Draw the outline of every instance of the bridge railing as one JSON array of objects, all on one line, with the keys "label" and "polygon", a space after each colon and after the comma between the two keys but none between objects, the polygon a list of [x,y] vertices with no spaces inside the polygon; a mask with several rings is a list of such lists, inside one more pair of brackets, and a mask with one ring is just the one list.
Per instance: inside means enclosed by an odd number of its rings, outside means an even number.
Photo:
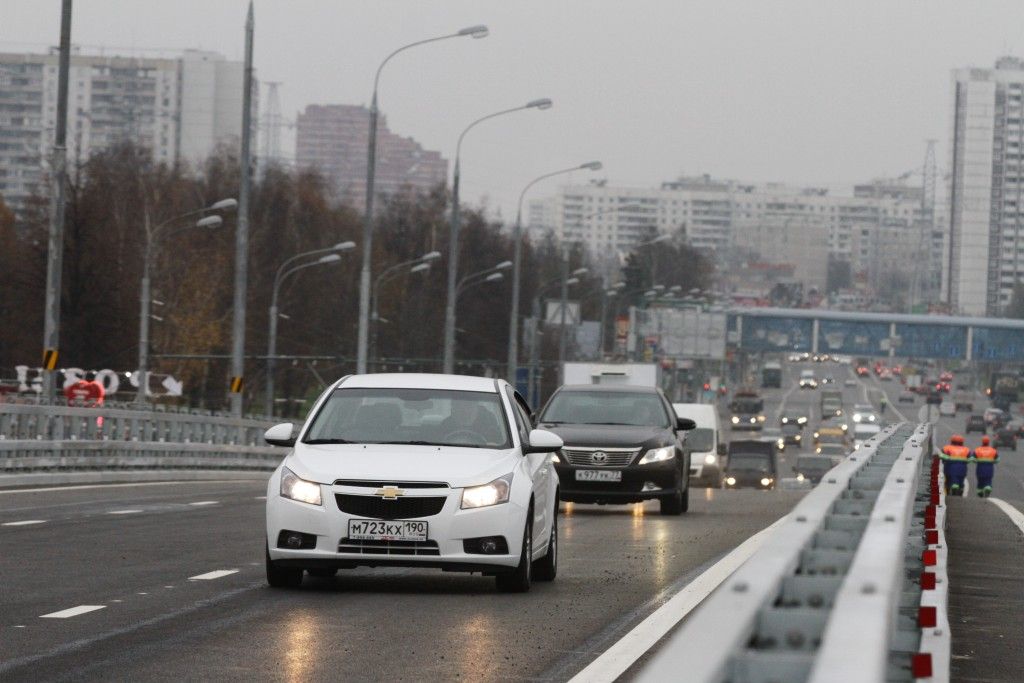
[{"label": "bridge railing", "polygon": [[[683,680],[705,683],[740,683],[849,681],[853,682],[911,681],[921,677],[926,667],[932,681],[948,681],[948,625],[942,645],[943,625],[922,631],[922,625],[934,622],[936,614],[923,608],[936,602],[923,578],[934,551],[938,476],[933,464],[930,426],[901,424],[888,427],[840,463],[799,503],[761,548],[712,594],[659,649],[637,677],[646,681]],[[946,620],[943,598],[938,622]]]},{"label": "bridge railing", "polygon": [[107,406],[92,408],[49,405],[0,403],[0,472],[68,470],[192,468],[245,469],[274,469],[285,449],[266,446],[262,434],[273,423],[269,420],[144,410]]}]

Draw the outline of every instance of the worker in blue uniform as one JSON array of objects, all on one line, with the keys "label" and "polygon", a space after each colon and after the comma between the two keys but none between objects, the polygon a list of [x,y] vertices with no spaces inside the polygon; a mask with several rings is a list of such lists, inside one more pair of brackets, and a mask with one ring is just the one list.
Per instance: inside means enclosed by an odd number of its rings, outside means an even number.
[{"label": "worker in blue uniform", "polygon": [[998,451],[990,445],[989,436],[983,436],[981,445],[975,449],[972,457],[975,462],[975,467],[977,486],[977,493],[979,497],[990,497],[995,466],[998,461]]},{"label": "worker in blue uniform", "polygon": [[951,437],[950,443],[943,448],[940,457],[944,463],[944,470],[946,485],[946,494],[956,496],[962,496],[966,477],[968,472],[968,466],[971,456],[971,450],[964,445],[964,439],[961,435],[955,434]]}]

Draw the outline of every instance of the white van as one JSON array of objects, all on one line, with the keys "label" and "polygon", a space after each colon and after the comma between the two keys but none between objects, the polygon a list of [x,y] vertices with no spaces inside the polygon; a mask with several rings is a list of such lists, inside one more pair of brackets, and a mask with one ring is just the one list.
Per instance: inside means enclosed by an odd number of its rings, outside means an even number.
[{"label": "white van", "polygon": [[696,486],[720,487],[721,473],[721,462],[725,449],[721,424],[717,408],[715,404],[674,403],[673,407],[678,417],[684,417],[694,420],[696,428],[686,433],[685,445],[691,450],[690,471],[690,484]]}]

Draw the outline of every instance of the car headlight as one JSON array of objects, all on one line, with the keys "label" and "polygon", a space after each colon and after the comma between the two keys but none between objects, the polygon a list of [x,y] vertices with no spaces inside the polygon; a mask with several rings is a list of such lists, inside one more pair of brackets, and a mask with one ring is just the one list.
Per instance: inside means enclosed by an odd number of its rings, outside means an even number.
[{"label": "car headlight", "polygon": [[876,420],[876,416],[874,415],[870,415],[868,419],[869,419],[870,422],[875,422]]},{"label": "car headlight", "polygon": [[844,431],[844,432],[848,430],[848,425],[846,424],[842,424],[841,427],[842,431]]},{"label": "car headlight", "polygon": [[767,477],[765,477],[760,480],[761,485],[764,486],[768,486],[772,483],[772,479]]},{"label": "car headlight", "polygon": [[461,509],[470,509],[491,506],[508,502],[511,486],[512,475],[509,474],[483,485],[464,488],[462,494]]},{"label": "car headlight", "polygon": [[781,419],[781,423],[785,425],[786,424],[788,424],[789,420],[789,418],[788,417],[784,417]]},{"label": "car headlight", "polygon": [[805,417],[801,417],[797,420],[798,424],[804,424],[807,422],[807,418]]},{"label": "car headlight", "polygon": [[766,420],[766,416],[764,415],[758,415],[757,417],[757,421],[760,422],[765,422]]},{"label": "car headlight", "polygon": [[783,438],[779,438],[777,441],[777,445],[780,450],[785,448],[785,442]]},{"label": "car headlight", "polygon": [[661,447],[648,450],[637,464],[642,465],[666,461],[675,457],[675,453],[673,447]]},{"label": "car headlight", "polygon": [[552,463],[561,463],[561,459],[558,454],[553,454],[552,459]]},{"label": "car headlight", "polygon": [[300,478],[287,468],[283,468],[280,487],[280,496],[311,505],[322,506],[321,489],[320,484],[304,480]]},{"label": "car headlight", "polygon": [[730,476],[725,479],[727,485],[732,486],[736,484],[736,480],[735,478]]},{"label": "car headlight", "polygon": [[716,463],[717,459],[716,454],[706,454],[704,461],[706,465],[712,465]]},{"label": "car headlight", "polygon": [[816,439],[819,438],[819,431],[818,433],[817,431],[813,433],[813,437]]},{"label": "car headlight", "polygon": [[800,434],[796,434],[794,437],[794,439],[796,442],[800,442],[802,440],[802,436]]},{"label": "car headlight", "polygon": [[858,423],[862,420],[862,416],[859,414],[855,414],[853,417],[853,421]]},{"label": "car headlight", "polygon": [[799,481],[804,481],[805,478],[803,474],[802,473],[798,473],[796,479]]},{"label": "car headlight", "polygon": [[738,416],[732,416],[731,421],[734,424],[738,424],[739,422],[740,421]]}]

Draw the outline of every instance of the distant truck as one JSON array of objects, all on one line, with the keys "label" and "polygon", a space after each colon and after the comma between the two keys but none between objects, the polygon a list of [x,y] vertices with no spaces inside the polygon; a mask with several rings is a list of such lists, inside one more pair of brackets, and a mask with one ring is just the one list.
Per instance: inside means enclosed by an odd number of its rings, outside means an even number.
[{"label": "distant truck", "polygon": [[564,365],[564,384],[569,385],[595,384],[606,385],[621,385],[655,387],[660,387],[661,369],[659,365],[651,363],[601,363],[567,362]]},{"label": "distant truck", "polygon": [[842,392],[838,390],[822,390],[820,398],[820,405],[821,415],[823,419],[827,417],[841,415],[843,410]]},{"label": "distant truck", "polygon": [[992,375],[990,387],[990,396],[993,406],[1005,411],[1009,410],[1011,404],[1019,400],[1018,399],[1021,387],[1024,383],[1021,376],[1015,373],[1007,372],[997,372]]},{"label": "distant truck", "polygon": [[762,377],[761,382],[762,388],[781,388],[782,384],[782,365],[778,362],[770,361],[763,364],[761,375]]}]

